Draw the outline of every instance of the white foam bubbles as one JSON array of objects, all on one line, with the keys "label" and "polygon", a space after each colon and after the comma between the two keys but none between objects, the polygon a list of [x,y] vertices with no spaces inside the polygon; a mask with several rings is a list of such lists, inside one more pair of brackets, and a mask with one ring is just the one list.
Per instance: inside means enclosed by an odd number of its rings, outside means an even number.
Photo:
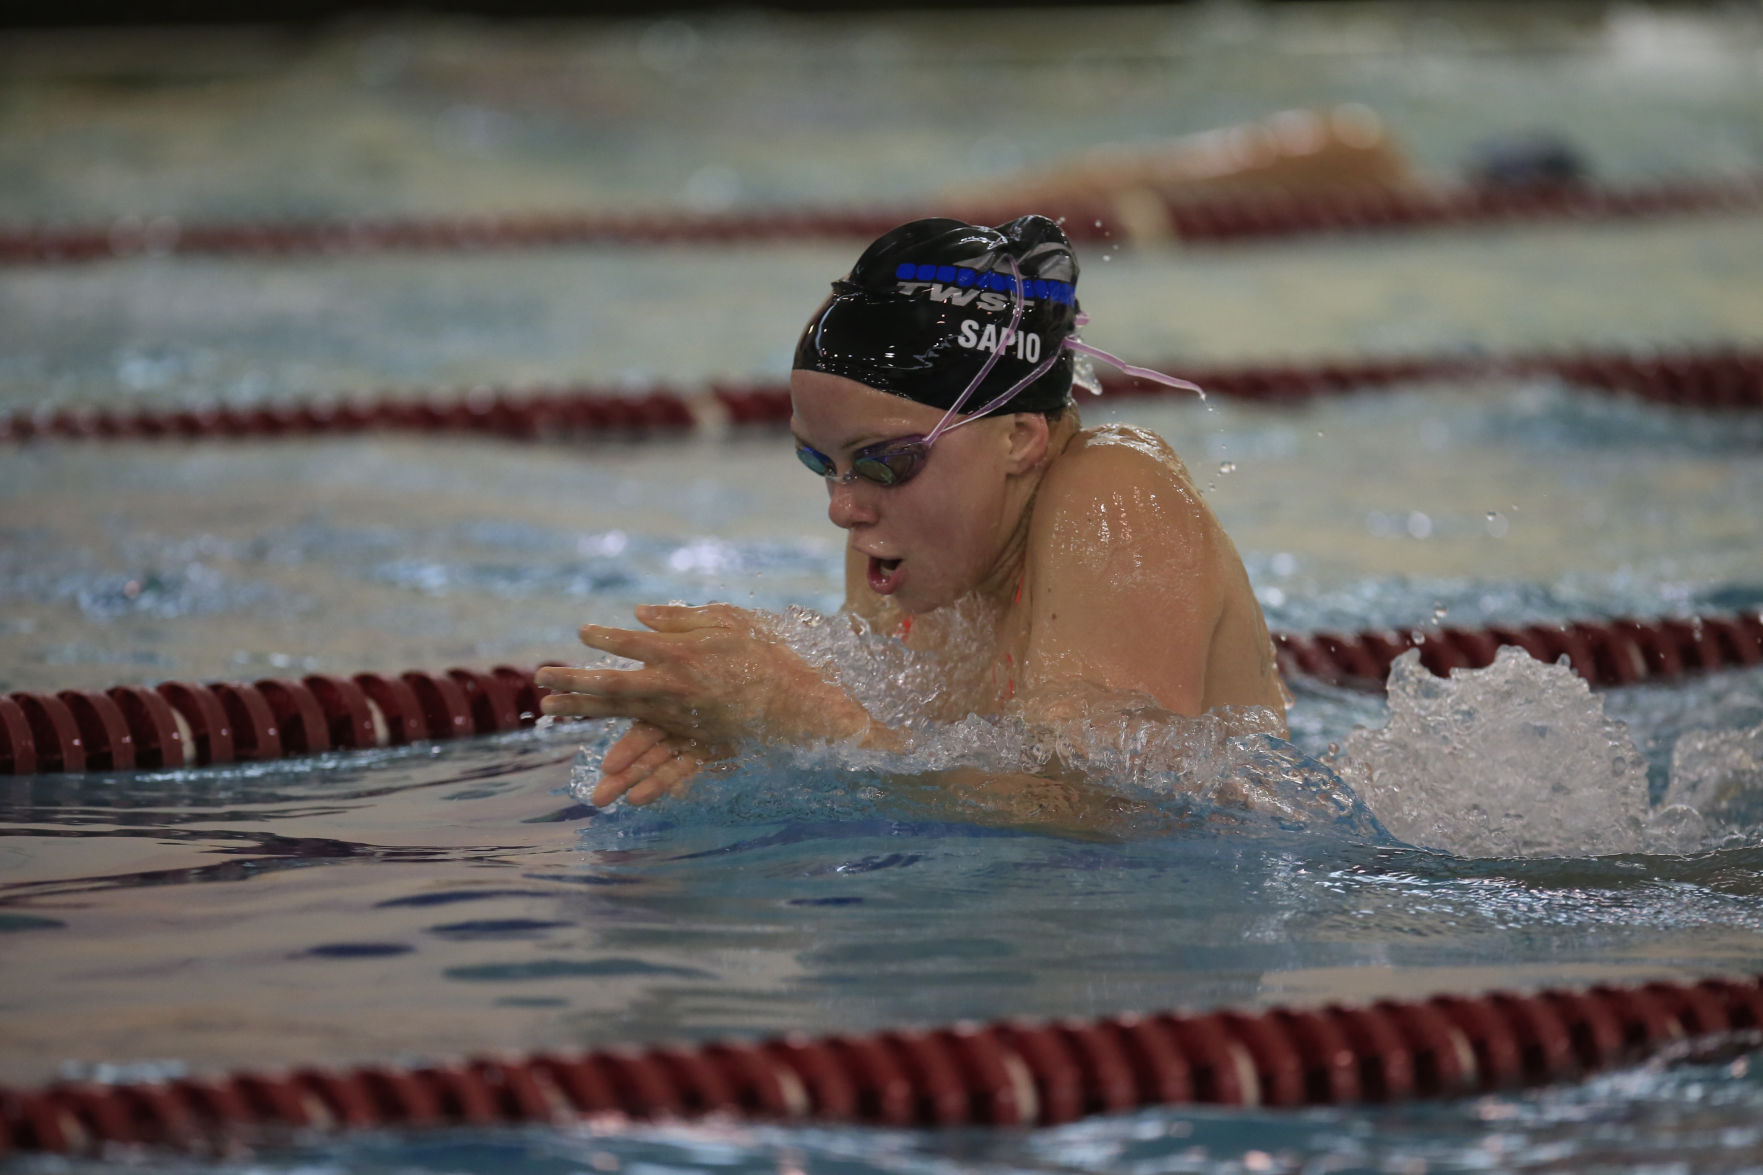
[{"label": "white foam bubbles", "polygon": [[1388,687],[1390,719],[1382,730],[1355,729],[1346,740],[1335,766],[1396,837],[1463,855],[1502,857],[1579,856],[1638,852],[1684,852],[1703,847],[1699,796],[1673,798],[1657,811],[1650,808],[1646,762],[1620,723],[1605,716],[1602,700],[1568,667],[1537,662],[1518,648],[1506,646],[1491,666],[1438,679],[1422,668],[1417,650],[1406,652],[1392,667]]},{"label": "white foam bubbles", "polygon": [[1751,729],[1693,730],[1684,732],[1674,744],[1669,785],[1662,812],[1680,808],[1696,817],[1702,841],[1747,835],[1745,830],[1756,826],[1759,807],[1763,809],[1763,723]]}]

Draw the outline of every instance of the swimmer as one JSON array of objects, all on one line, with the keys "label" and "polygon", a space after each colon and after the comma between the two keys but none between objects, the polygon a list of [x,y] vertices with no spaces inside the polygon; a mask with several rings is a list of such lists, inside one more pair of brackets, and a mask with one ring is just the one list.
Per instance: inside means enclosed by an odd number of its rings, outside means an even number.
[{"label": "swimmer", "polygon": [[1177,237],[1170,204],[1197,199],[1282,196],[1298,199],[1354,192],[1420,190],[1424,187],[1378,115],[1364,106],[1349,103],[1326,111],[1286,110],[1264,119],[1157,141],[1098,144],[1065,161],[1054,161],[1017,176],[944,192],[944,203],[980,220],[998,204],[996,192],[1008,191],[1010,203],[1105,216],[1116,239],[1132,243],[1166,242]]},{"label": "swimmer", "polygon": [[[1124,365],[1078,339],[1077,263],[1063,231],[1046,217],[1025,216],[992,229],[938,217],[902,225],[873,242],[809,321],[797,347],[790,384],[796,457],[826,487],[829,521],[846,532],[846,609],[850,617],[950,666],[932,717],[943,721],[1014,710],[1033,722],[1073,717],[1074,697],[1131,696],[1179,715],[1256,707],[1283,736],[1286,698],[1266,625],[1241,560],[1173,449],[1152,432],[1124,425],[1083,427],[1070,392],[1093,355],[1172,385],[1194,385]],[[749,741],[800,745],[839,742],[896,750],[909,743],[777,639],[762,614],[720,603],[701,607],[644,605],[635,614],[648,631],[587,624],[580,632],[586,646],[642,664],[635,669],[546,667],[539,674],[545,714],[636,720],[605,757],[592,803],[646,803],[675,790],[702,767]],[[969,778],[955,781],[970,792],[1035,809],[1047,802],[1046,779]]]}]

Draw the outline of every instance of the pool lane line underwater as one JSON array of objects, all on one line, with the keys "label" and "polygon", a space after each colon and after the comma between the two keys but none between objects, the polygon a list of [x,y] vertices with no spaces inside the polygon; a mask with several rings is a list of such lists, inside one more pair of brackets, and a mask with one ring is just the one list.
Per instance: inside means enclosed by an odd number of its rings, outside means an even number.
[{"label": "pool lane line underwater", "polygon": [[[694,393],[663,385],[621,390],[585,386],[519,388],[486,386],[462,392],[419,390],[240,407],[223,404],[175,408],[41,407],[0,413],[0,442],[94,439],[189,440],[393,432],[424,434],[481,434],[520,440],[678,435],[706,427],[711,416],[738,425],[782,425],[791,414],[787,384],[718,382]],[[1567,384],[1681,408],[1719,411],[1763,408],[1763,348],[1732,345],[1646,352],[1596,351],[1495,356],[1434,355],[1344,358],[1324,361],[1195,366],[1175,360],[1161,366],[1183,371],[1212,396],[1289,404],[1316,397],[1450,380],[1548,377]],[[1171,388],[1126,377],[1106,376],[1102,388],[1112,396],[1175,394]]]},{"label": "pool lane line underwater", "polygon": [[[545,690],[534,683],[534,670],[501,664],[487,671],[458,667],[439,673],[324,675],[242,682],[164,682],[152,688],[124,684],[104,691],[16,692],[0,696],[0,776],[185,767],[274,760],[338,750],[356,750],[491,734],[535,725]],[[1381,691],[1396,657],[1417,648],[1423,666],[1436,675],[1491,665],[1499,648],[1509,644],[1546,663],[1566,658],[1573,670],[1592,685],[1619,686],[1681,679],[1699,673],[1763,664],[1763,613],[1461,629],[1453,627],[1308,634],[1275,633],[1273,638],[1281,672],[1350,688]]]},{"label": "pool lane line underwater", "polygon": [[[1021,208],[943,201],[933,211],[914,204],[888,208],[805,208],[720,212],[498,214],[293,221],[183,222],[171,217],[119,219],[106,227],[0,229],[0,265],[70,264],[146,255],[357,255],[386,252],[458,252],[595,245],[727,245],[778,240],[869,240],[902,223],[928,215],[954,214],[991,223],[1019,214]],[[1159,228],[1153,235],[1193,243],[1223,243],[1328,233],[1389,231],[1504,223],[1641,219],[1673,215],[1752,214],[1763,208],[1763,176],[1642,181],[1623,185],[1576,182],[1487,183],[1417,189],[1370,184],[1299,194],[1284,192],[1195,195],[1145,194]],[[1134,235],[1106,200],[1038,200],[1035,210],[1061,220],[1073,240],[1131,243]]]},{"label": "pool lane line underwater", "polygon": [[893,1127],[1044,1126],[1144,1107],[1195,1104],[1284,1108],[1454,1098],[1571,1080],[1672,1050],[1693,1060],[1756,1047],[1763,1024],[1763,981],[1710,978],[1697,982],[1492,993],[1253,1011],[1170,1012],[1042,1023],[1011,1021],[875,1033],[656,1047],[632,1046],[517,1058],[257,1072],[115,1084],[58,1083],[38,1090],[0,1089],[0,1151],[93,1153],[118,1144],[214,1152],[328,1131],[639,1120],[737,1119],[850,1123]]}]

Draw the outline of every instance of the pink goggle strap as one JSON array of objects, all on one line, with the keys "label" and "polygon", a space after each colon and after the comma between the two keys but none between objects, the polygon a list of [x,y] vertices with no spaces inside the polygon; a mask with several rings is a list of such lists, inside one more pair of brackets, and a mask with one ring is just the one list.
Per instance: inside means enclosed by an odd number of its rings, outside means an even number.
[{"label": "pink goggle strap", "polygon": [[[1204,401],[1207,395],[1199,385],[1155,370],[1128,364],[1113,354],[1069,336],[1029,373],[1010,388],[958,422],[951,422],[992,369],[1016,334],[1024,309],[1021,275],[1014,258],[1005,257],[1012,274],[1015,299],[1011,324],[1001,336],[1000,341],[980,370],[925,439],[926,446],[953,429],[980,419],[1001,406],[1046,374],[1057,361],[1063,349],[1069,349],[1103,361],[1128,376],[1195,393]],[[1077,325],[1082,326],[1090,320],[1088,314],[1078,314]]]},{"label": "pink goggle strap", "polygon": [[1203,401],[1206,397],[1204,390],[1197,384],[1150,369],[1127,364],[1114,355],[1072,337],[1066,337],[1063,346],[1105,362],[1127,375],[1198,394]]},{"label": "pink goggle strap", "polygon": [[[949,429],[951,419],[958,414],[971,396],[989,374],[1016,333],[1024,310],[1024,301],[1020,271],[1013,257],[1006,256],[1013,280],[1014,307],[1010,325],[1001,336],[999,342],[980,370],[924,440],[927,445]],[[979,416],[1004,402],[1005,397],[994,401],[980,412]]]},{"label": "pink goggle strap", "polygon": [[945,426],[947,419],[940,423],[926,439],[927,444],[939,435],[944,434],[964,425],[984,418],[986,414],[1003,405],[1048,372],[1061,355],[1060,348],[1053,348],[1049,356],[1027,375],[1006,391],[962,420]]}]

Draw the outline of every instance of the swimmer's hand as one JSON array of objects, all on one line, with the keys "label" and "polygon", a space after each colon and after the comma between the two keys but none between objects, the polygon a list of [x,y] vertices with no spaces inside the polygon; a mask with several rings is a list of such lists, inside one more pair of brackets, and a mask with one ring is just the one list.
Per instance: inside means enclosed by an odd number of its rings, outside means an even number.
[{"label": "swimmer's hand", "polygon": [[[546,714],[635,719],[691,746],[716,751],[747,741],[799,743],[842,741],[869,730],[869,715],[841,687],[821,676],[776,637],[758,614],[723,603],[698,607],[645,605],[636,608],[636,616],[651,632],[587,624],[581,630],[581,641],[590,647],[643,664],[637,669],[546,667],[537,676],[538,684],[553,691],[541,704]],[[620,744],[630,740],[631,768],[668,744],[631,732]],[[625,763],[608,756],[608,773]]]},{"label": "swimmer's hand", "polygon": [[680,795],[691,778],[707,763],[726,756],[691,740],[682,738],[644,721],[639,721],[607,751],[602,764],[602,775],[589,800],[596,807],[604,808],[622,798],[629,804],[643,806],[664,795]]}]

